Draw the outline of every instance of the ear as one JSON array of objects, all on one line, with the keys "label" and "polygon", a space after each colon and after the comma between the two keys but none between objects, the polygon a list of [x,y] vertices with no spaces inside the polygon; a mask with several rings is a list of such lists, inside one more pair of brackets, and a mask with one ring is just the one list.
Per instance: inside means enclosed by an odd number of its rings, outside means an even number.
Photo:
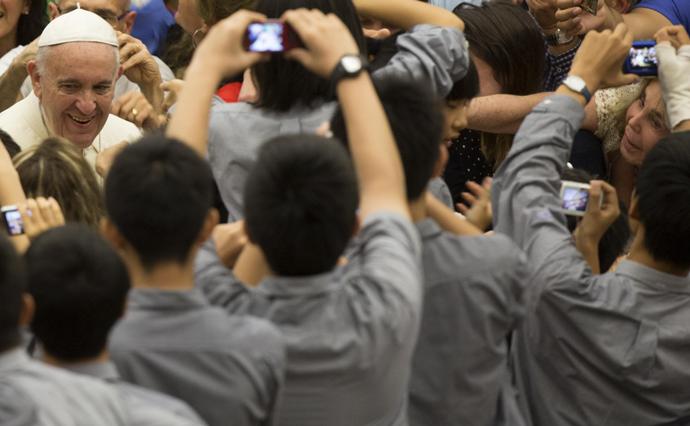
[{"label": "ear", "polygon": [[634,220],[639,221],[638,199],[637,195],[635,191],[633,191],[633,192],[628,213],[629,214],[629,218]]},{"label": "ear", "polygon": [[197,239],[198,244],[203,244],[211,235],[215,227],[219,222],[219,213],[217,209],[213,208],[208,211],[208,212],[201,230],[199,235]]},{"label": "ear", "polygon": [[355,223],[352,231],[352,235],[355,236],[360,232],[361,228],[361,219],[358,213],[355,218]]},{"label": "ear", "polygon": [[35,60],[27,62],[27,70],[32,82],[32,87],[35,94],[40,100],[41,97],[41,77],[38,71],[38,68]]},{"label": "ear", "polygon": [[130,34],[134,24],[136,20],[137,12],[133,11],[129,11],[121,20],[123,28],[122,32],[127,33],[125,34]]},{"label": "ear", "polygon": [[433,171],[432,178],[438,177],[442,176],[446,166],[448,159],[449,154],[447,148],[442,142],[439,146],[439,155],[437,160],[434,166]]},{"label": "ear", "polygon": [[28,327],[32,321],[35,311],[35,301],[33,297],[28,293],[24,293],[22,296],[22,303],[19,320],[19,325],[23,327]]},{"label": "ear", "polygon": [[118,251],[122,251],[126,249],[128,245],[126,240],[121,234],[115,225],[106,217],[103,217],[100,222],[100,230],[103,237]]},{"label": "ear", "polygon": [[49,18],[51,21],[60,15],[60,12],[57,4],[53,2],[49,2],[48,5],[48,12]]}]

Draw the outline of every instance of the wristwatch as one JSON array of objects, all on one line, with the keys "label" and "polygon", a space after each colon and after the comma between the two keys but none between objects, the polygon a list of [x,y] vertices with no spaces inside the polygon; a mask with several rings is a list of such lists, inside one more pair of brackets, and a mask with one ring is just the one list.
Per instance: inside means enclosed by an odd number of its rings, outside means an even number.
[{"label": "wristwatch", "polygon": [[572,91],[581,94],[585,98],[585,102],[588,104],[592,96],[589,90],[587,89],[585,81],[580,77],[572,75],[563,80],[562,84]]},{"label": "wristwatch", "polygon": [[564,32],[557,28],[555,34],[545,34],[544,36],[546,43],[550,46],[561,46],[569,43],[573,41],[574,37],[575,36],[567,37]]},{"label": "wristwatch", "polygon": [[360,74],[364,70],[369,68],[368,61],[362,55],[349,54],[345,54],[339,61],[331,75],[331,82],[334,87],[341,80],[345,78],[353,78]]}]

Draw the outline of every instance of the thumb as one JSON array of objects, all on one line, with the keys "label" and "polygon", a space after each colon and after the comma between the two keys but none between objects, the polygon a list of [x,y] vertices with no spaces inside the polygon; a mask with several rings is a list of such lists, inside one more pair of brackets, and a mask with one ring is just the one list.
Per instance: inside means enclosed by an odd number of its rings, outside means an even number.
[{"label": "thumb", "polygon": [[587,207],[587,211],[594,211],[599,210],[601,205],[602,193],[601,182],[596,181],[592,181],[589,192],[589,199]]},{"label": "thumb", "polygon": [[634,74],[622,74],[617,77],[615,82],[615,86],[621,86],[633,84],[637,83],[640,81],[640,77],[638,75]]}]

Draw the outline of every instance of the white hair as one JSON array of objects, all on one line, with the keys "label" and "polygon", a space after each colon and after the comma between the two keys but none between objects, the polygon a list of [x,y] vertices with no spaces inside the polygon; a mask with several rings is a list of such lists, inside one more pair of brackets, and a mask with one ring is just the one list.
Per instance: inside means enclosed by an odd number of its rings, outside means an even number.
[{"label": "white hair", "polygon": [[[45,71],[46,62],[49,55],[50,49],[56,46],[43,46],[38,48],[35,58],[36,65],[37,69],[39,75],[44,75]],[[119,49],[114,46],[109,46],[113,48],[114,56],[114,60],[116,65],[114,73],[116,75],[118,71],[120,60]]]}]

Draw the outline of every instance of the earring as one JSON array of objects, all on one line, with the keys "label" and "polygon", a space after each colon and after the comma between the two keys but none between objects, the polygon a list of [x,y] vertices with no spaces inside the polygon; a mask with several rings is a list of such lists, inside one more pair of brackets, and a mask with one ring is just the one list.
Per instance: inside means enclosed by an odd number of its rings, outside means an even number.
[{"label": "earring", "polygon": [[193,46],[196,48],[203,39],[204,38],[206,33],[202,27],[195,30],[192,34],[192,38]]}]

